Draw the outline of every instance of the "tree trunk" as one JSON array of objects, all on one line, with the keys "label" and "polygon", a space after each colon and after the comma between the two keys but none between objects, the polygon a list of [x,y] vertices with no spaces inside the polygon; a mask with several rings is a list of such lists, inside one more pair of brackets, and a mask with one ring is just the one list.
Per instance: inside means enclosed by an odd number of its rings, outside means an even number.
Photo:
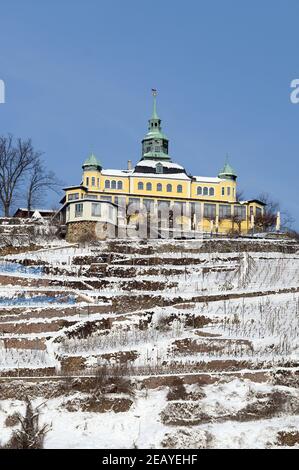
[{"label": "tree trunk", "polygon": [[9,217],[10,208],[10,204],[8,203],[4,203],[4,215],[5,217]]}]

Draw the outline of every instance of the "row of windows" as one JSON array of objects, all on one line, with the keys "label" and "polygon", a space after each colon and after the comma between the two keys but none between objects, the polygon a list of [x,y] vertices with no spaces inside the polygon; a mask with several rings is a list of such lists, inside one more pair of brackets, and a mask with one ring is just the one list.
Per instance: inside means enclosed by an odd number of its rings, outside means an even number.
[{"label": "row of windows", "polygon": [[[220,204],[219,207],[219,219],[224,219],[231,218],[232,216],[232,207],[233,206]],[[204,204],[204,217],[210,219],[215,219],[216,217],[216,204]],[[233,216],[241,220],[246,220],[246,206],[234,206],[233,211]]]},{"label": "row of windows", "polygon": [[[215,194],[215,189],[212,187],[204,187],[198,186],[197,189],[197,195],[210,196],[214,196]],[[227,187],[228,188],[223,187],[222,186],[221,191],[222,196],[225,196],[225,188],[226,190],[226,195],[229,196],[232,194],[234,195],[235,191],[235,188]]]},{"label": "row of windows", "polygon": [[[91,186],[96,186],[96,180],[97,182],[97,187],[100,187],[100,179],[98,178],[96,179],[95,177],[91,177]],[[90,178],[88,177],[86,177],[86,186],[89,186],[90,180]]]},{"label": "row of windows", "polygon": [[[215,189],[212,187],[207,187],[197,186],[197,196],[208,196],[212,197],[215,196]],[[123,182],[114,180],[105,180],[105,188],[108,189],[123,190]],[[144,190],[144,186],[147,191],[152,191],[153,187],[152,183],[149,182],[145,184],[145,186],[143,182],[138,182],[138,190]],[[227,196],[231,196],[231,190],[234,196],[235,188],[227,187],[228,188],[222,187],[221,190],[222,196],[225,196],[225,191]],[[99,188],[100,182],[99,178],[91,177],[91,186],[96,186],[96,180]],[[166,184],[166,192],[173,192],[173,188],[172,184]],[[69,195],[69,200],[79,199],[79,195],[76,193],[73,195]],[[161,183],[158,183],[156,187],[157,192],[163,191],[163,187]],[[177,192],[182,194],[183,190],[182,185],[177,185]],[[86,176],[86,186],[89,186],[90,178]],[[157,164],[157,172],[159,172],[160,168]],[[161,166],[163,171],[162,164]]]},{"label": "row of windows", "polygon": [[79,193],[72,193],[68,195],[68,200],[70,201],[74,200],[78,200],[79,198]]},{"label": "row of windows", "polygon": [[[219,218],[221,219],[232,218],[232,206],[225,204],[219,204]],[[208,218],[216,218],[216,204],[204,204],[204,216]],[[242,220],[246,219],[246,206],[234,206],[234,210],[233,215],[238,218]],[[143,204],[149,209],[154,202],[154,200],[150,199],[143,199]],[[73,193],[68,196],[68,200],[79,200],[79,193]],[[138,198],[131,197],[129,200],[129,204],[131,203],[140,204],[141,200]],[[101,195],[100,199],[112,202],[112,196],[106,195]],[[98,199],[98,195],[87,194],[85,197],[92,199]],[[170,201],[158,201],[158,205],[165,204],[163,205],[170,204]],[[259,216],[262,212],[260,208],[256,208],[256,215]],[[117,205],[119,197],[114,197],[114,201]],[[253,215],[253,207],[250,207],[250,216]],[[78,212],[83,204],[76,204],[76,208],[78,205]],[[178,188],[182,185],[177,185],[177,191],[180,192]],[[158,182],[157,189],[158,191],[163,189],[158,189],[159,184]],[[147,183],[147,185],[151,185],[151,183]],[[153,188],[146,188],[150,190]]]},{"label": "row of windows", "polygon": [[[92,203],[91,206],[91,215],[95,217],[101,217],[102,213],[102,208],[101,203]],[[75,204],[75,217],[81,217],[83,214],[83,203],[79,203]],[[113,208],[114,207],[110,206],[108,208],[108,214],[109,218],[112,218],[113,216]]]},{"label": "row of windows", "polygon": [[[234,206],[222,204],[219,204],[219,220],[228,219],[233,216],[240,220],[246,220],[246,206],[240,206],[238,205]],[[208,203],[204,203],[204,218],[211,219],[216,219],[216,204]],[[92,203],[92,216],[99,217],[101,216],[101,203]],[[83,204],[78,202],[75,206],[75,217],[81,217],[83,213]],[[143,199],[142,203],[148,211],[151,209],[155,201],[151,199]],[[163,210],[163,208],[170,207],[170,201],[158,201],[158,210]],[[134,204],[140,208],[141,204],[141,200],[138,198],[129,198],[129,204]],[[181,202],[175,202],[174,205],[181,208],[182,215],[186,210],[186,204]],[[112,201],[111,196],[104,196],[100,198],[108,201]],[[113,209],[110,205],[109,210],[109,217],[111,218],[113,214]],[[260,208],[256,208],[256,216],[260,215],[262,211]],[[191,211],[195,212],[195,203],[191,203]],[[250,215],[253,215],[253,207],[250,207]],[[117,205],[117,200],[114,201]]]},{"label": "row of windows", "polygon": [[[155,146],[154,149],[155,152],[159,152],[162,151],[162,147],[160,146]],[[147,146],[145,150],[146,153],[150,152],[152,149],[152,147],[151,146]]]},{"label": "row of windows", "polygon": [[209,187],[203,187],[203,189],[201,186],[197,187],[197,195],[210,196],[214,196],[215,194],[215,189],[213,187],[207,188]]},{"label": "row of windows", "polygon": [[[143,182],[138,182],[138,190],[144,190],[145,187],[147,191],[152,191],[153,187],[152,183],[148,182],[145,186]],[[172,192],[173,190],[173,185],[171,184],[167,184],[166,187],[166,192]],[[157,191],[159,192],[163,191],[163,186],[161,183],[157,183],[156,188]],[[180,184],[176,186],[176,189],[177,193],[181,193],[183,192],[183,188]]]},{"label": "row of windows", "polygon": [[[227,219],[233,216],[241,220],[246,220],[246,206],[234,206],[226,204],[219,204],[219,219]],[[135,206],[140,208],[142,203],[148,211],[150,210],[154,203],[154,200],[150,199],[143,199],[131,197],[128,202],[131,204],[135,204]],[[204,217],[210,219],[215,219],[216,215],[217,205],[210,203],[204,203]],[[158,210],[164,209],[162,208],[170,207],[171,201],[157,200]],[[174,202],[174,206],[181,207],[182,213],[186,211],[186,203],[179,201]],[[191,212],[195,213],[195,207],[197,203],[190,203]],[[261,209],[256,208],[256,215],[261,214]],[[116,205],[119,202],[115,200]],[[197,207],[200,208],[200,205]]]},{"label": "row of windows", "polygon": [[[227,187],[226,190],[226,194],[227,196],[231,196],[231,190],[234,197],[235,195],[235,188]],[[225,196],[225,187],[222,187],[222,191],[221,189],[222,196]]]},{"label": "row of windows", "polygon": [[[215,189],[212,187],[205,187],[197,186],[197,195],[209,196],[211,197],[215,196]],[[114,189],[123,190],[123,181],[107,180],[105,182],[105,189]],[[148,191],[153,191],[153,183],[149,182],[145,184],[142,182],[138,182],[138,190],[142,190],[146,189]],[[173,192],[173,184],[166,184],[166,192]],[[156,186],[156,190],[160,192],[163,191],[163,185],[159,182]],[[176,188],[177,193],[182,193],[183,189],[182,185],[178,184]],[[231,196],[231,188],[234,194],[234,188],[227,187],[227,196]],[[225,196],[225,187],[222,187],[222,196]]]},{"label": "row of windows", "polygon": [[105,188],[108,189],[113,189],[122,190],[123,188],[123,182],[121,181],[112,180],[112,181],[109,180],[105,180]]}]

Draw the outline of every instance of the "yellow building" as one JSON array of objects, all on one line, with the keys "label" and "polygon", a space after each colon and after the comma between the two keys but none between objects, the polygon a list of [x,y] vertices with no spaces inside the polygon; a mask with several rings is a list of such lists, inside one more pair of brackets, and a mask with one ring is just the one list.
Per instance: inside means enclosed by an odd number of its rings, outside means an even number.
[{"label": "yellow building", "polygon": [[[125,170],[105,169],[92,153],[83,164],[83,176],[80,185],[65,188],[62,211],[67,225],[68,240],[74,240],[86,235],[103,237],[103,230],[112,229],[106,236],[127,236],[127,229],[138,228],[147,226],[145,236],[191,236],[207,233],[215,233],[224,234],[229,232],[246,233],[253,229],[255,219],[263,213],[264,204],[257,200],[237,201],[237,175],[227,161],[217,177],[193,176],[188,174],[183,166],[173,162],[168,152],[169,141],[162,131],[161,122],[156,109],[156,93],[154,93],[153,112],[149,122],[148,132],[142,141],[142,157],[134,168],[130,160]],[[150,234],[148,225],[154,224],[154,228]],[[100,229],[97,234],[96,227]]]}]

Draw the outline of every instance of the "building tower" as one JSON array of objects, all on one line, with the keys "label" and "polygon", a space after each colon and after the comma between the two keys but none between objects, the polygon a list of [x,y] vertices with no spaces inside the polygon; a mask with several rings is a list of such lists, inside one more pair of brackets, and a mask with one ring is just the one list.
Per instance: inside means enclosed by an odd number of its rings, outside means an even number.
[{"label": "building tower", "polygon": [[229,158],[227,154],[225,164],[223,168],[220,172],[218,176],[221,179],[223,179],[235,181],[237,180],[237,174],[229,163],[228,158],[229,160]]},{"label": "building tower", "polygon": [[149,120],[148,132],[142,141],[142,160],[147,159],[156,160],[171,161],[168,152],[169,140],[162,132],[161,124],[161,120],[157,114],[156,103],[157,92],[154,88],[152,91],[153,97],[153,110],[151,118]]}]

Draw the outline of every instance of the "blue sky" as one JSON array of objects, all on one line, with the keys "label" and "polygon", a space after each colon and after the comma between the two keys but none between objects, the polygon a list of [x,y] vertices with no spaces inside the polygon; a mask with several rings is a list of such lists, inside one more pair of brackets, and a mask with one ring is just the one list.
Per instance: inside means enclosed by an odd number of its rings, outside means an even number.
[{"label": "blue sky", "polygon": [[163,128],[170,140],[170,153],[174,161],[181,163],[194,175],[216,176],[228,152],[239,177],[239,185],[247,198],[255,197],[266,191],[296,218],[295,227],[299,229],[299,209],[298,204],[299,106],[290,102],[290,82],[299,76],[298,41],[299,3],[295,0],[280,1],[200,0],[150,0],[50,0],[2,0],[0,4],[0,78],[6,83],[6,103],[0,106],[0,135],[9,132],[22,137],[31,137],[36,148],[43,151],[48,167],[59,175],[67,185],[80,183],[82,161],[93,150],[106,168],[123,168],[128,160],[139,161],[141,149],[140,142],[146,131],[151,108],[151,87],[158,88],[158,112],[163,121]]}]

